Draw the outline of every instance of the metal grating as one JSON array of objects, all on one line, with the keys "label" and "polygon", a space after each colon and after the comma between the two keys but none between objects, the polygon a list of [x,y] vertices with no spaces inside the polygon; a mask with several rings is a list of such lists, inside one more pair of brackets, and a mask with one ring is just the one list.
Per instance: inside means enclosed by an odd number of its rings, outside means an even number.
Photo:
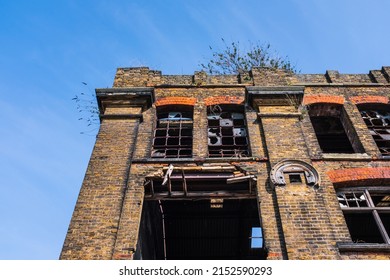
[{"label": "metal grating", "polygon": [[364,110],[360,112],[360,113],[377,145],[382,155],[386,156],[390,156],[390,113],[388,112],[377,110]]}]

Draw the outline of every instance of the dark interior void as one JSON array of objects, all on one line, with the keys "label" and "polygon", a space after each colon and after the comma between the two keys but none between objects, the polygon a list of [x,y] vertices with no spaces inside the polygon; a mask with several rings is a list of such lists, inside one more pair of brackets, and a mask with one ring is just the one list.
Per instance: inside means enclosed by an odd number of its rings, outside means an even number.
[{"label": "dark interior void", "polygon": [[[187,260],[218,259],[222,260],[235,259],[266,259],[266,253],[263,246],[262,233],[259,234],[260,224],[256,199],[216,199],[218,203],[216,208],[215,199],[187,200],[173,199],[175,200],[146,200],[144,203],[139,234],[139,238],[135,258],[140,259],[160,259]],[[255,242],[251,241],[256,238]]]},{"label": "dark interior void", "polygon": [[[345,219],[351,235],[352,241],[356,243],[385,243],[379,230],[378,224],[376,222],[372,213],[368,212],[366,213],[344,213]],[[387,227],[389,227],[389,215],[383,215],[384,220],[387,224]]]},{"label": "dark interior void", "polygon": [[310,118],[318,140],[320,147],[324,153],[354,153],[354,150],[350,141],[346,133],[342,123],[339,117],[329,116],[312,116]]}]

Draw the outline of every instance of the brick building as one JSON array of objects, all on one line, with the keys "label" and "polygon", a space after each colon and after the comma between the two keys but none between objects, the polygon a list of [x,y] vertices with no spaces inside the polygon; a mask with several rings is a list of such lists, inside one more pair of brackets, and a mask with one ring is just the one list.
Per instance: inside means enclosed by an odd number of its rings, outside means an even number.
[{"label": "brick building", "polygon": [[160,72],[142,68],[118,68],[112,88],[97,89],[96,93],[101,114],[100,129],[62,250],[60,259],[351,259],[390,259],[390,67],[370,71],[369,74],[341,74],[336,71],[328,71],[324,74],[299,74],[265,68],[254,68],[249,72],[233,75],[210,76],[198,71],[193,75],[164,75]]}]

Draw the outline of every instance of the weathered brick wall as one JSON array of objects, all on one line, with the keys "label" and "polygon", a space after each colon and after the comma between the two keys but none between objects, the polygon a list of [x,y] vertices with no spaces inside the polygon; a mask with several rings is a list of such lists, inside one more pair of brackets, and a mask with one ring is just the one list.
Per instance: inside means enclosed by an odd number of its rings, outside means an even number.
[{"label": "weathered brick wall", "polygon": [[[162,169],[172,163],[176,166],[201,166],[211,160],[207,158],[207,106],[218,104],[244,104],[250,144],[251,157],[246,159],[211,159],[212,162],[232,163],[257,176],[257,195],[265,242],[268,250],[268,259],[390,259],[389,252],[339,252],[336,242],[351,242],[350,235],[336,197],[335,187],[346,182],[351,185],[372,183],[375,176],[376,183],[388,184],[390,161],[382,157],[359,112],[357,105],[367,103],[388,104],[390,93],[389,67],[384,67],[380,70],[373,70],[368,74],[341,74],[336,71],[328,71],[324,74],[295,74],[287,71],[262,68],[255,68],[248,72],[237,75],[210,76],[203,72],[197,72],[192,75],[164,75],[160,72],[143,68],[119,68],[114,81],[114,88],[154,87],[154,104],[142,110],[142,121],[134,115],[132,119],[114,118],[102,118],[101,126],[70,225],[61,256],[62,259],[131,259],[137,244],[144,193],[144,179],[151,174],[162,174]],[[150,160],[153,135],[156,119],[156,108],[166,105],[193,105],[193,158],[184,160]],[[355,134],[355,145],[360,152],[352,154],[324,154],[319,145],[307,111],[311,104],[325,103],[342,105],[345,121],[344,125]],[[298,159],[313,165],[321,177],[321,184],[317,190],[304,184],[288,183],[284,186],[274,186],[270,181],[270,170],[283,159]],[[268,101],[257,103],[248,98],[247,86],[257,86],[282,91],[292,85],[304,86],[303,107],[287,98],[282,105],[271,96],[255,96]],[[141,114],[141,107],[130,107],[131,101],[125,106],[108,106],[104,113],[108,115]]]},{"label": "weathered brick wall", "polygon": [[[117,119],[104,119],[101,124],[95,145],[81,189],[68,231],[61,255],[61,259],[111,259],[121,213],[122,202],[128,174],[129,162],[132,156],[132,149],[137,133],[137,127],[140,120],[134,119],[119,120]],[[140,113],[141,108],[109,108],[106,112],[107,114],[130,113]]]},{"label": "weathered brick wall", "polygon": [[[319,190],[315,190],[307,186],[304,181],[299,184],[288,184],[282,187],[276,186],[274,190],[275,191],[274,200],[280,216],[286,251],[284,258],[295,259],[335,259],[339,258],[337,250],[333,245],[336,241],[332,227],[323,227],[326,224],[330,225],[332,219],[324,201],[327,190],[321,186]],[[298,113],[298,109],[293,106],[267,105],[269,106],[259,106],[260,116],[270,163],[272,166],[284,159],[298,159],[311,163],[306,145],[306,141],[304,136],[299,115],[291,115],[292,112]]]}]

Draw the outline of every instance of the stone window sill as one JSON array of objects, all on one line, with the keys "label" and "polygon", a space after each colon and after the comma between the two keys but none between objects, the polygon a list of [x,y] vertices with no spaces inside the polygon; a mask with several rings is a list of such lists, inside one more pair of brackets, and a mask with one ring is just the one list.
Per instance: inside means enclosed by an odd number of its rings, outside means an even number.
[{"label": "stone window sill", "polygon": [[337,246],[340,252],[390,252],[390,244],[369,243],[362,243],[342,242],[337,242]]},{"label": "stone window sill", "polygon": [[311,159],[314,160],[358,160],[372,160],[372,158],[368,155],[365,153],[355,153],[351,154],[343,153],[324,153],[319,158]]}]

